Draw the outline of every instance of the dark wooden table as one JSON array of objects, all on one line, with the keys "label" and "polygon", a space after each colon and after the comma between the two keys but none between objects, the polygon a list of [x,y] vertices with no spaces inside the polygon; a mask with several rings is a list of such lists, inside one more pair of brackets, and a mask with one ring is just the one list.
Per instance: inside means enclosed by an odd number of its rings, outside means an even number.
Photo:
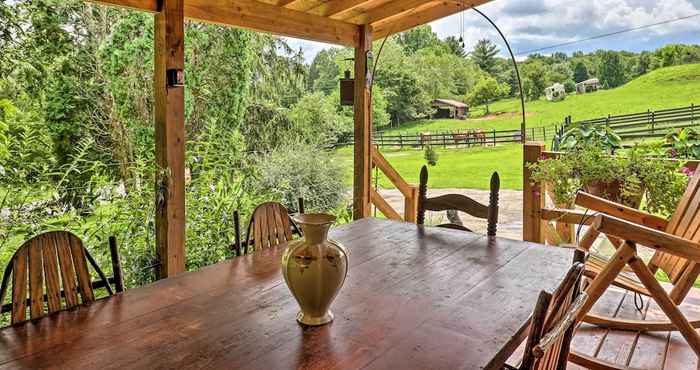
[{"label": "dark wooden table", "polygon": [[367,219],[333,229],[331,237],[344,243],[350,252],[350,268],[348,278],[333,306],[336,319],[330,326],[304,330],[294,321],[298,307],[282,280],[280,269],[281,247],[234,259],[136,289],[73,311],[64,312],[23,325],[0,330],[0,368],[131,369],[358,369],[463,369],[498,368],[517,347],[525,335],[527,322],[539,290],[555,288],[571,262],[571,251],[504,239],[490,239],[481,235],[375,219]]}]

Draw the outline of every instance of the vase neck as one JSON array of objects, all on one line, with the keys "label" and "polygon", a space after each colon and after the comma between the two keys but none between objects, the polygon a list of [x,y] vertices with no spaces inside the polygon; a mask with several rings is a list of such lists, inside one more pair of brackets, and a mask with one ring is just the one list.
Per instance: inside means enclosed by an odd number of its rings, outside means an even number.
[{"label": "vase neck", "polygon": [[304,237],[309,243],[314,244],[320,244],[326,241],[328,236],[329,231],[331,224],[306,224],[302,223],[300,226],[302,230]]}]

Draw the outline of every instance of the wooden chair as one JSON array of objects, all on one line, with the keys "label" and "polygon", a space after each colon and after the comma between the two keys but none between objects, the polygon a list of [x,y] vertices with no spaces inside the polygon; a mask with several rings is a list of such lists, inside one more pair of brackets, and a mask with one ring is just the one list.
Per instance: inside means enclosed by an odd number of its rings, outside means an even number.
[{"label": "wooden chair", "polygon": [[[2,305],[1,313],[11,312],[11,321],[13,325],[26,321],[26,312],[29,307],[30,319],[36,319],[45,315],[95,301],[94,289],[105,288],[109,295],[124,291],[123,278],[115,237],[110,237],[110,249],[114,277],[107,278],[78,237],[67,231],[54,231],[41,234],[27,241],[16,251],[4,273],[0,290],[0,304],[2,304],[12,275],[12,285],[11,304]],[[87,262],[91,265],[99,277],[97,282],[92,281]],[[115,290],[109,284],[114,282]]]},{"label": "wooden chair", "polygon": [[[498,209],[500,181],[498,173],[494,172],[491,177],[490,186],[489,205],[486,206],[466,196],[459,194],[449,194],[427,199],[427,191],[428,173],[427,166],[423,166],[420,173],[417,224],[422,225],[425,223],[425,210],[440,211],[455,210],[463,212],[475,217],[488,220],[487,235],[492,236],[496,235],[498,219]],[[462,225],[453,223],[442,224],[436,226],[466,231],[473,231]]]},{"label": "wooden chair", "polygon": [[[249,253],[252,247],[259,248],[272,247],[284,243],[293,239],[293,234],[301,236],[301,231],[289,216],[289,212],[285,206],[279,203],[273,202],[266,202],[256,207],[253,212],[247,228],[246,237],[242,243],[241,238],[239,216],[238,211],[234,212],[235,242],[235,247],[238,255],[243,255]],[[299,210],[303,214],[303,200],[299,198]]]},{"label": "wooden chair", "polygon": [[[700,171],[691,180],[675,212],[670,221],[584,193],[578,193],[576,204],[598,212],[589,229],[579,243],[578,248],[584,251],[589,251],[593,243],[601,233],[607,236],[617,248],[613,256],[601,265],[587,268],[592,280],[586,290],[590,298],[582,310],[581,317],[584,321],[604,327],[626,330],[643,331],[680,331],[696,353],[700,356],[700,335],[693,329],[700,327],[700,320],[689,322],[678,307],[690,290],[700,273]],[[668,317],[669,321],[624,320],[588,314],[593,305],[602,295],[609,286],[613,284],[653,298]],[[673,286],[669,294],[655,278],[654,274],[659,269],[663,270],[669,277]],[[637,244],[657,250],[648,265],[637,254]],[[625,276],[625,267],[629,267],[632,276]]]},{"label": "wooden chair", "polygon": [[539,296],[533,314],[521,364],[517,368],[507,365],[505,369],[530,370],[561,370],[566,369],[570,345],[575,327],[577,317],[587,298],[586,294],[580,292],[580,286],[584,265],[576,262],[569,271],[560,285],[552,294],[542,291]]}]

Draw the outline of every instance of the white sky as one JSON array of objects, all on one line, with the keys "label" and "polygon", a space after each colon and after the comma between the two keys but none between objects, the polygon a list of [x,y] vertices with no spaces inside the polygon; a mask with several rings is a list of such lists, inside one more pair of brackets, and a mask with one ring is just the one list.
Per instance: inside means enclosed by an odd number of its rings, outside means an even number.
[{"label": "white sky", "polygon": [[[480,7],[502,30],[516,53],[593,36],[696,14],[700,14],[700,0],[497,0]],[[556,51],[570,52],[578,50],[589,51],[604,49],[637,51],[652,50],[669,43],[689,43],[700,44],[700,16],[600,39],[588,41],[540,52],[546,54]],[[502,46],[501,51],[505,50],[497,33],[487,21],[473,11],[467,11],[464,16],[465,40],[468,51],[480,38],[488,38]],[[430,24],[439,37],[458,36],[461,17],[457,14],[434,22]],[[310,62],[320,49],[332,47],[328,44],[292,39],[288,39],[292,46],[303,49],[306,60]]]}]

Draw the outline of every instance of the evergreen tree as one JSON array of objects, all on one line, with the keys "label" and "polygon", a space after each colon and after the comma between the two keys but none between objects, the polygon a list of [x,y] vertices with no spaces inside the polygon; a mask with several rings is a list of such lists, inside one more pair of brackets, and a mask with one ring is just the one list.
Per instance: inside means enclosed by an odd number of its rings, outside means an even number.
[{"label": "evergreen tree", "polygon": [[475,63],[484,71],[493,75],[496,64],[496,56],[499,52],[497,45],[487,39],[483,39],[478,41],[474,48],[471,55]]},{"label": "evergreen tree", "polygon": [[582,62],[580,61],[575,64],[573,74],[573,78],[576,83],[578,83],[586,80],[589,79],[589,74],[586,65]]},{"label": "evergreen tree", "polygon": [[466,56],[466,52],[464,48],[460,42],[457,38],[453,36],[448,36],[444,41],[444,42],[451,52],[456,55],[463,58]]}]

